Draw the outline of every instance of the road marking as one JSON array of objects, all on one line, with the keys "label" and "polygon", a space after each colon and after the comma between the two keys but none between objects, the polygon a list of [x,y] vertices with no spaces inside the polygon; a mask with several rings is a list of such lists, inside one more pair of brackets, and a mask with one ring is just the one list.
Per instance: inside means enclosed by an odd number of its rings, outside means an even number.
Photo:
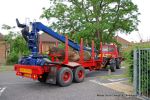
[{"label": "road marking", "polygon": [[98,81],[94,80],[89,80],[89,81],[100,85],[104,85],[105,84]]},{"label": "road marking", "polygon": [[123,69],[125,69],[125,67],[120,67]]},{"label": "road marking", "polygon": [[123,81],[113,82],[107,83],[103,83],[99,81],[94,80],[90,80],[91,82],[101,85],[105,86],[118,83],[125,82],[127,81]]},{"label": "road marking", "polygon": [[0,88],[0,97],[4,91],[6,88],[7,87],[2,87],[4,88]]},{"label": "road marking", "polygon": [[125,80],[127,78],[122,78],[118,79],[107,79],[112,82]]},{"label": "road marking", "polygon": [[[13,83],[1,83],[1,85],[12,85],[25,84],[30,84],[34,82],[15,82]],[[36,82],[36,81],[35,80],[35,82]]]},{"label": "road marking", "polygon": [[122,83],[122,82],[126,82],[127,81],[122,81],[107,83],[103,83],[96,80],[89,80],[92,82],[106,87],[120,92],[124,92],[123,93],[131,95],[133,92],[133,87]]}]

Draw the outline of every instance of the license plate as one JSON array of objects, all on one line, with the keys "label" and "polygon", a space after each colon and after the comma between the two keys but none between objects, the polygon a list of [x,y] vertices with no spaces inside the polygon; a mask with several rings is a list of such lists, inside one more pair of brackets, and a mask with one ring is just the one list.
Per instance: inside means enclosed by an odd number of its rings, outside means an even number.
[{"label": "license plate", "polygon": [[25,73],[31,74],[32,72],[32,70],[30,69],[20,68],[20,72]]},{"label": "license plate", "polygon": [[25,74],[22,76],[26,77],[31,78],[31,74]]}]

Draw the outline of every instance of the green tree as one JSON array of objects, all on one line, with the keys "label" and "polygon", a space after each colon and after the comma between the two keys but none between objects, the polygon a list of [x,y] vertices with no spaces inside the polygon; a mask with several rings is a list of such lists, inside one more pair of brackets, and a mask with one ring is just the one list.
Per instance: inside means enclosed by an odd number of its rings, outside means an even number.
[{"label": "green tree", "polygon": [[7,30],[8,34],[4,36],[6,43],[10,46],[8,55],[7,59],[7,63],[9,64],[13,64],[18,62],[19,57],[21,57],[21,56],[29,54],[29,50],[28,49],[27,44],[24,39],[19,32],[15,32],[14,30],[11,30],[15,28],[16,27],[12,27],[8,25],[2,25],[2,29]]},{"label": "green tree", "polygon": [[[57,31],[61,31],[64,33],[74,33],[71,38],[76,40],[79,41],[81,37],[88,40],[94,39],[95,41],[112,42],[112,38],[115,34],[116,32],[120,31],[125,33],[129,33],[135,30],[137,30],[137,26],[139,21],[137,17],[139,15],[137,5],[136,5],[130,0],[64,0],[50,0],[50,4],[51,4],[49,8],[43,8],[43,14],[40,16],[49,20],[52,19],[54,20],[51,26],[53,28]],[[99,46],[98,42],[95,43]]]},{"label": "green tree", "polygon": [[16,63],[17,63],[19,58],[24,55],[28,55],[30,53],[28,49],[27,45],[25,41],[21,35],[17,35],[14,39],[11,40],[12,44],[11,43],[10,51],[8,55],[7,62],[11,64]]}]

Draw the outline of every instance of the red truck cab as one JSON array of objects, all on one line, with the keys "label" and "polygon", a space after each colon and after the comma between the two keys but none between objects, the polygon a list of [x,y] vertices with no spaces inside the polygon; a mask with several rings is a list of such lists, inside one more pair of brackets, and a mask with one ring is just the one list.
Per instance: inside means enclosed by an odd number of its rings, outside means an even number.
[{"label": "red truck cab", "polygon": [[108,56],[109,57],[118,58],[119,54],[119,52],[117,46],[113,44],[114,45],[109,44],[107,45],[103,45],[102,49],[103,57],[107,57]]},{"label": "red truck cab", "polygon": [[110,66],[110,68],[113,73],[116,69],[120,69],[121,65],[122,57],[121,58],[119,54],[119,50],[117,46],[118,45],[112,44],[105,44],[104,46],[103,44],[102,51],[103,60],[104,68],[106,68],[109,64]]}]

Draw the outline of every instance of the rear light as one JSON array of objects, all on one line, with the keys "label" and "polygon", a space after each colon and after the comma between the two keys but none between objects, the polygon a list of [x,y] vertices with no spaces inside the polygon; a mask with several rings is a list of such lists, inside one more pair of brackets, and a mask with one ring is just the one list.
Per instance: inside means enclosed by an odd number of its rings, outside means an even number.
[{"label": "rear light", "polygon": [[21,76],[22,76],[22,73],[18,72],[16,72],[16,75]]},{"label": "rear light", "polygon": [[42,78],[41,74],[39,77],[40,78]]},{"label": "rear light", "polygon": [[35,74],[33,74],[32,77],[34,80],[38,79],[38,76]]}]

